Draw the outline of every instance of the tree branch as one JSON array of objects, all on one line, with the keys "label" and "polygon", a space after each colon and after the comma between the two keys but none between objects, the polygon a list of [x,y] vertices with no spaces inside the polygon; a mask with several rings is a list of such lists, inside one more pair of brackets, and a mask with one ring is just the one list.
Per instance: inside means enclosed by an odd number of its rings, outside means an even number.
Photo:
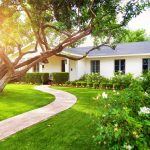
[{"label": "tree branch", "polygon": [[96,17],[95,13],[93,12],[92,7],[94,3],[94,0],[92,0],[91,4],[89,8],[91,12],[93,17],[92,16],[92,20],[95,16]]},{"label": "tree branch", "polygon": [[13,72],[12,73],[14,72],[14,68],[13,64],[8,57],[6,53],[2,50],[0,50],[0,57],[6,65],[7,69],[8,67],[9,72]]},{"label": "tree branch", "polygon": [[[19,55],[14,62],[13,65],[16,66],[20,60],[21,60],[23,56],[28,55],[26,54],[36,53],[37,51],[38,42],[36,42],[35,47],[33,51],[28,51],[24,53],[20,53]],[[20,49],[20,51],[21,51],[21,50]]]},{"label": "tree branch", "polygon": [[51,28],[58,32],[63,34],[67,36],[68,37],[72,36],[70,35],[72,34],[64,31],[59,30],[57,27],[56,27],[52,25],[48,24],[47,24],[43,26],[43,30],[45,30],[47,28]]}]

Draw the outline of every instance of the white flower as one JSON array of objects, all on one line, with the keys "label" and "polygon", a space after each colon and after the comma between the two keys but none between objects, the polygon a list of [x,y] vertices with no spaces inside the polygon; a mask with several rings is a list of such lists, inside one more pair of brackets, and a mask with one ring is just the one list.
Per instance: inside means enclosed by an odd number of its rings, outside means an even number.
[{"label": "white flower", "polygon": [[114,88],[113,92],[115,93],[116,91]]},{"label": "white flower", "polygon": [[132,146],[130,145],[126,145],[124,146],[127,150],[131,150],[132,148]]},{"label": "white flower", "polygon": [[107,99],[108,97],[108,96],[104,91],[102,94],[102,98],[103,98]]},{"label": "white flower", "polygon": [[103,114],[102,117],[103,117],[107,116]]},{"label": "white flower", "polygon": [[119,130],[118,129],[116,126],[114,129],[115,132]]},{"label": "white flower", "polygon": [[150,108],[146,107],[141,107],[139,112],[137,113],[142,114],[150,114]]},{"label": "white flower", "polygon": [[118,127],[118,124],[115,124],[115,127]]},{"label": "white flower", "polygon": [[99,93],[97,96],[92,99],[96,100],[100,100],[99,99],[101,96]]},{"label": "white flower", "polygon": [[106,144],[106,141],[104,141],[104,144]]},{"label": "white flower", "polygon": [[136,138],[139,138],[139,135],[135,135]]},{"label": "white flower", "polygon": [[147,97],[149,97],[148,93],[146,92],[143,94]]},{"label": "white flower", "polygon": [[119,95],[119,92],[115,93],[118,95]]},{"label": "white flower", "polygon": [[123,107],[124,110],[128,109],[126,108],[128,107]]}]

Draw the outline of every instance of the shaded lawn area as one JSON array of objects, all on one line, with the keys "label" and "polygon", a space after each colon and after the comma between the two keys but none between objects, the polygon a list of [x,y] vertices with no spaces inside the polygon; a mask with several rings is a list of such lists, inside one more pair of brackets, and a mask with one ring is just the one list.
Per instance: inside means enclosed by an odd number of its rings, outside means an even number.
[{"label": "shaded lawn area", "polygon": [[96,147],[94,143],[92,138],[96,131],[98,119],[98,116],[102,114],[104,108],[101,107],[98,101],[93,99],[93,97],[97,96],[98,93],[102,93],[102,91],[93,89],[81,88],[73,88],[57,87],[57,89],[60,89],[71,93],[77,96],[78,100],[76,104],[71,108],[53,117],[48,120],[33,126],[20,132],[5,140],[0,142],[0,149],[3,150],[44,150],[80,150],[85,150],[100,149],[100,147]]},{"label": "shaded lawn area", "polygon": [[6,86],[6,88],[3,93],[0,93],[0,121],[8,118],[28,111],[34,109],[41,107],[53,101],[54,100],[54,96],[50,95],[51,94],[41,92],[34,89],[34,86],[36,85],[30,85],[14,84],[10,84]]}]

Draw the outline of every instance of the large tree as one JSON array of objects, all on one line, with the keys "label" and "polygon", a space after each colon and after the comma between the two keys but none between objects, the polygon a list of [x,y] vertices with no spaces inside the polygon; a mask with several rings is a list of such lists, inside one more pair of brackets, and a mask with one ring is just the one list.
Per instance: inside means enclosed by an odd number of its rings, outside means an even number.
[{"label": "large tree", "polygon": [[[0,91],[2,91],[7,83],[21,77],[32,67],[36,64],[40,62],[45,62],[50,57],[54,55],[66,57],[68,58],[68,56],[62,55],[61,52],[65,48],[74,45],[88,35],[92,35],[98,43],[100,38],[101,43],[91,49],[82,57],[77,59],[82,59],[91,51],[102,46],[111,46],[109,42],[112,38],[116,36],[120,33],[120,29],[124,26],[134,17],[140,14],[144,9],[144,8],[149,6],[149,1],[133,0],[128,1],[124,0],[0,0],[0,21],[1,25],[0,33],[1,31],[0,42],[0,59],[1,57],[0,66]],[[25,44],[32,40],[36,40],[35,50],[26,52],[21,52],[21,46]],[[35,52],[38,44],[42,50],[41,55],[34,56],[23,62],[22,59],[26,54]],[[17,51],[15,50],[18,49],[18,56],[13,60],[10,59],[8,53]],[[78,58],[69,58],[75,60]]]},{"label": "large tree", "polygon": [[132,31],[133,30],[123,29],[121,34],[119,36],[115,37],[115,38],[114,42],[117,43],[124,43],[135,42],[146,41],[150,40],[150,39],[146,33],[144,29],[140,29]]}]

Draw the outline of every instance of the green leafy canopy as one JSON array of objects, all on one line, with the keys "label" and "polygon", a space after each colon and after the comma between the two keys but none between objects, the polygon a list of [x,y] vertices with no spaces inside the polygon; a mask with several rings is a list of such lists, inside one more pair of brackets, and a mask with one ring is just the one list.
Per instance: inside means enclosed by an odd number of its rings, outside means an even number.
[{"label": "green leafy canopy", "polygon": [[[101,39],[104,40],[108,37],[115,37],[119,32],[121,27],[126,25],[132,18],[140,14],[145,8],[150,6],[149,0],[136,0],[138,1],[132,0],[128,1],[122,0],[66,0],[16,0],[18,1],[10,0],[2,0],[0,6],[0,21],[5,24],[1,26],[1,30],[7,31],[6,26],[12,27],[11,34],[14,33],[15,40],[20,41],[17,43],[26,43],[28,37],[30,41],[34,39],[30,37],[33,33],[32,29],[36,32],[40,31],[47,24],[52,27],[45,29],[45,35],[50,45],[55,46],[54,42],[59,43],[65,39],[65,35],[60,32],[66,32],[71,34],[86,29],[90,26],[92,28],[91,35],[97,39]],[[29,20],[25,18],[24,22],[18,19],[20,16],[15,14],[20,14],[26,9],[30,15]],[[1,36],[1,42],[7,45],[11,45],[13,43],[7,41],[3,41]],[[122,17],[118,22],[118,16],[120,13]],[[6,18],[13,19],[8,22]],[[14,20],[14,15],[17,16]],[[0,34],[5,36],[7,34]],[[19,30],[17,27],[15,26],[19,26]],[[17,36],[17,31],[19,33]],[[25,32],[28,36],[24,34]],[[19,39],[21,36],[21,40]],[[26,39],[25,41],[22,39]],[[99,40],[96,41],[99,42]]]}]

